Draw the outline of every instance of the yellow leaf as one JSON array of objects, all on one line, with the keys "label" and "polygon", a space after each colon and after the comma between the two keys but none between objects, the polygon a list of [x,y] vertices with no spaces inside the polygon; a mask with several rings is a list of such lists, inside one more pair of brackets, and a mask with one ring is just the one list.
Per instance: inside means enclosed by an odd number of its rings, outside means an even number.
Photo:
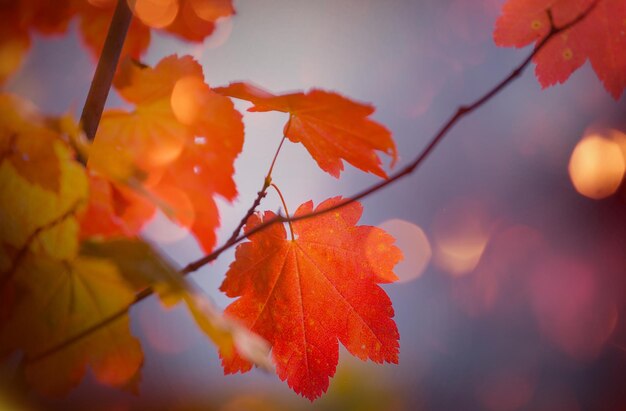
[{"label": "yellow leaf", "polygon": [[[41,228],[57,222],[39,234],[32,244],[33,249],[60,259],[69,259],[76,255],[77,249],[78,226],[74,217],[66,214],[75,212],[87,197],[87,180],[84,169],[72,159],[69,152],[61,142],[55,142],[53,149],[60,162],[59,192],[51,191],[29,181],[21,175],[11,161],[3,161],[0,166],[0,243],[8,244],[18,249],[25,246],[31,236]],[[36,170],[36,163],[31,165]]]},{"label": "yellow leaf", "polygon": [[11,314],[0,326],[0,352],[23,351],[27,362],[26,375],[39,391],[51,394],[62,394],[79,383],[83,376],[87,365],[91,366],[97,379],[110,385],[122,385],[134,376],[142,363],[142,355],[138,342],[130,335],[127,318],[123,318],[102,328],[62,350],[33,361],[50,349],[64,343],[94,325],[128,307],[134,300],[134,292],[111,261],[87,257],[79,257],[71,262],[54,260],[40,255],[28,254],[17,268],[12,280],[16,298]]},{"label": "yellow leaf", "polygon": [[[30,103],[13,95],[1,94],[0,99],[0,244],[4,247],[9,246],[18,251],[27,249],[59,259],[73,259],[77,252],[78,225],[74,216],[82,204],[86,202],[88,191],[85,169],[73,159],[73,154],[57,130],[42,118]],[[1,272],[4,276],[7,266]]]}]

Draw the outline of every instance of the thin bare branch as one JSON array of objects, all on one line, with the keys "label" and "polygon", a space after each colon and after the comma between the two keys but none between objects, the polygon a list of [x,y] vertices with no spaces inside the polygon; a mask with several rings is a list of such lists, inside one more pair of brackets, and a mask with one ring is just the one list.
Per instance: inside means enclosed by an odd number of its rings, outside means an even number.
[{"label": "thin bare branch", "polygon": [[82,127],[88,139],[93,140],[95,136],[111,86],[121,53],[124,42],[132,19],[132,13],[128,5],[126,0],[118,0],[117,4],[97,66],[81,116],[81,121]]},{"label": "thin bare branch", "polygon": [[245,215],[243,216],[238,225],[234,230],[225,244],[229,244],[235,241],[238,237],[243,227],[246,223],[249,217],[254,213],[264,197],[267,195],[267,190],[270,186],[272,182],[271,176],[278,157],[285,140],[285,136],[283,136],[276,150],[268,171],[264,179],[263,185],[261,189],[257,194],[257,196]]}]

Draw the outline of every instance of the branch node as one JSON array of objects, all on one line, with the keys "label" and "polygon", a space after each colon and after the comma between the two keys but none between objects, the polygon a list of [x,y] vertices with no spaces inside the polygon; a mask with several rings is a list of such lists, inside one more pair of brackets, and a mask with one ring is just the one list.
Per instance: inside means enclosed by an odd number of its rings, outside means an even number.
[{"label": "branch node", "polygon": [[457,111],[457,115],[461,116],[470,111],[471,111],[471,108],[469,106],[463,105],[465,106],[460,106]]}]

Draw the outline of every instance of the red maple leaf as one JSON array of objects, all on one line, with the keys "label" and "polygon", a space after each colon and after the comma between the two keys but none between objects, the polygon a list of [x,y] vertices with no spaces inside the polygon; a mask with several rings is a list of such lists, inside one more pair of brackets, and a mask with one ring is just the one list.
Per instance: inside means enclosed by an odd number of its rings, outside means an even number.
[{"label": "red maple leaf", "polygon": [[392,157],[392,166],[397,158],[396,146],[389,131],[385,127],[369,118],[375,110],[373,106],[352,101],[336,93],[314,89],[307,93],[299,92],[276,96],[264,90],[246,83],[232,83],[227,87],[215,88],[214,91],[232,97],[249,101],[255,104],[249,111],[277,111],[290,113],[290,117],[284,128],[284,135],[294,142],[301,142],[323,170],[337,178],[343,169],[342,159],[362,170],[386,178],[376,151],[380,151]]},{"label": "red maple leaf", "polygon": [[[330,378],[334,375],[338,359],[338,340],[353,354],[363,360],[370,359],[378,363],[398,361],[399,335],[393,318],[394,313],[390,299],[376,283],[388,283],[397,279],[392,269],[402,257],[401,251],[393,245],[394,238],[377,227],[355,225],[363,212],[360,203],[353,203],[345,207],[314,218],[292,223],[295,239],[287,240],[284,226],[278,224],[251,236],[251,241],[238,246],[235,260],[231,265],[221,288],[229,297],[241,297],[224,310],[227,314],[240,319],[244,324],[271,344],[277,373],[296,392],[312,400],[327,390]],[[251,364],[236,355],[222,360],[226,374],[251,369]],[[246,227],[247,231],[276,216],[268,210],[263,217],[252,215]],[[310,200],[298,208],[296,216],[310,213],[314,207]],[[338,197],[323,201],[316,210],[332,206],[342,200]]]},{"label": "red maple leaf", "polygon": [[[583,20],[554,38],[535,56],[537,78],[543,87],[565,82],[571,74],[589,60],[598,77],[614,98],[618,100],[626,86],[626,4],[623,0],[600,0],[593,10]],[[504,5],[502,14],[495,25],[494,38],[496,45],[520,47],[539,41],[549,33],[551,25],[548,15],[549,9],[556,27],[562,26],[572,21],[582,14],[592,4],[594,0],[510,0]]]}]

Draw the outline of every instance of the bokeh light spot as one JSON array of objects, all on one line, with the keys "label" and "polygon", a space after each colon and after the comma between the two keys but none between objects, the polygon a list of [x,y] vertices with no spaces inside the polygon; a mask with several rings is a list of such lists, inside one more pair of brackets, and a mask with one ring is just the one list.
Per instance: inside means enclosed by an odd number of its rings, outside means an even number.
[{"label": "bokeh light spot", "polygon": [[626,168],[625,161],[618,143],[595,134],[585,138],[578,143],[572,153],[569,164],[569,174],[574,187],[580,194],[593,199],[602,199],[614,194],[620,185]]},{"label": "bokeh light spot", "polygon": [[202,49],[214,49],[219,47],[225,44],[231,36],[233,28],[233,22],[232,18],[227,17],[223,17],[215,22],[215,29],[211,36],[207,38],[201,48]]},{"label": "bokeh light spot", "polygon": [[399,278],[398,282],[405,282],[413,280],[420,277],[428,265],[432,255],[432,251],[429,240],[423,230],[418,226],[410,222],[399,219],[389,219],[378,226],[396,239],[395,245],[401,249],[403,253],[404,259],[396,266],[394,271]]},{"label": "bokeh light spot", "polygon": [[229,16],[233,13],[232,0],[189,0],[192,8],[198,17],[206,21],[213,22],[220,18]]},{"label": "bokeh light spot", "polygon": [[207,99],[208,87],[201,78],[194,76],[188,76],[178,80],[173,89],[171,96],[171,106],[175,116],[182,124],[191,125],[199,118]]},{"label": "bokeh light spot", "polygon": [[484,208],[479,202],[472,200],[456,200],[448,206],[442,209],[435,217],[432,228],[433,233],[435,256],[435,263],[439,268],[456,277],[464,275],[472,271],[477,265],[489,241],[490,227]]},{"label": "bokeh light spot", "polygon": [[575,258],[553,257],[545,262],[534,271],[530,277],[530,297],[541,331],[557,346],[572,357],[581,360],[591,360],[597,356],[617,325],[618,315],[616,305],[600,286],[598,273],[588,264]]},{"label": "bokeh light spot", "polygon": [[129,6],[134,13],[142,22],[151,27],[156,28],[162,28],[172,23],[175,19],[179,10],[179,5],[178,0],[129,0]]},{"label": "bokeh light spot", "polygon": [[528,403],[534,393],[536,383],[532,377],[528,373],[514,372],[510,370],[502,370],[504,371],[490,373],[479,385],[477,394],[482,404],[486,410],[493,411],[514,411],[519,409]]}]

